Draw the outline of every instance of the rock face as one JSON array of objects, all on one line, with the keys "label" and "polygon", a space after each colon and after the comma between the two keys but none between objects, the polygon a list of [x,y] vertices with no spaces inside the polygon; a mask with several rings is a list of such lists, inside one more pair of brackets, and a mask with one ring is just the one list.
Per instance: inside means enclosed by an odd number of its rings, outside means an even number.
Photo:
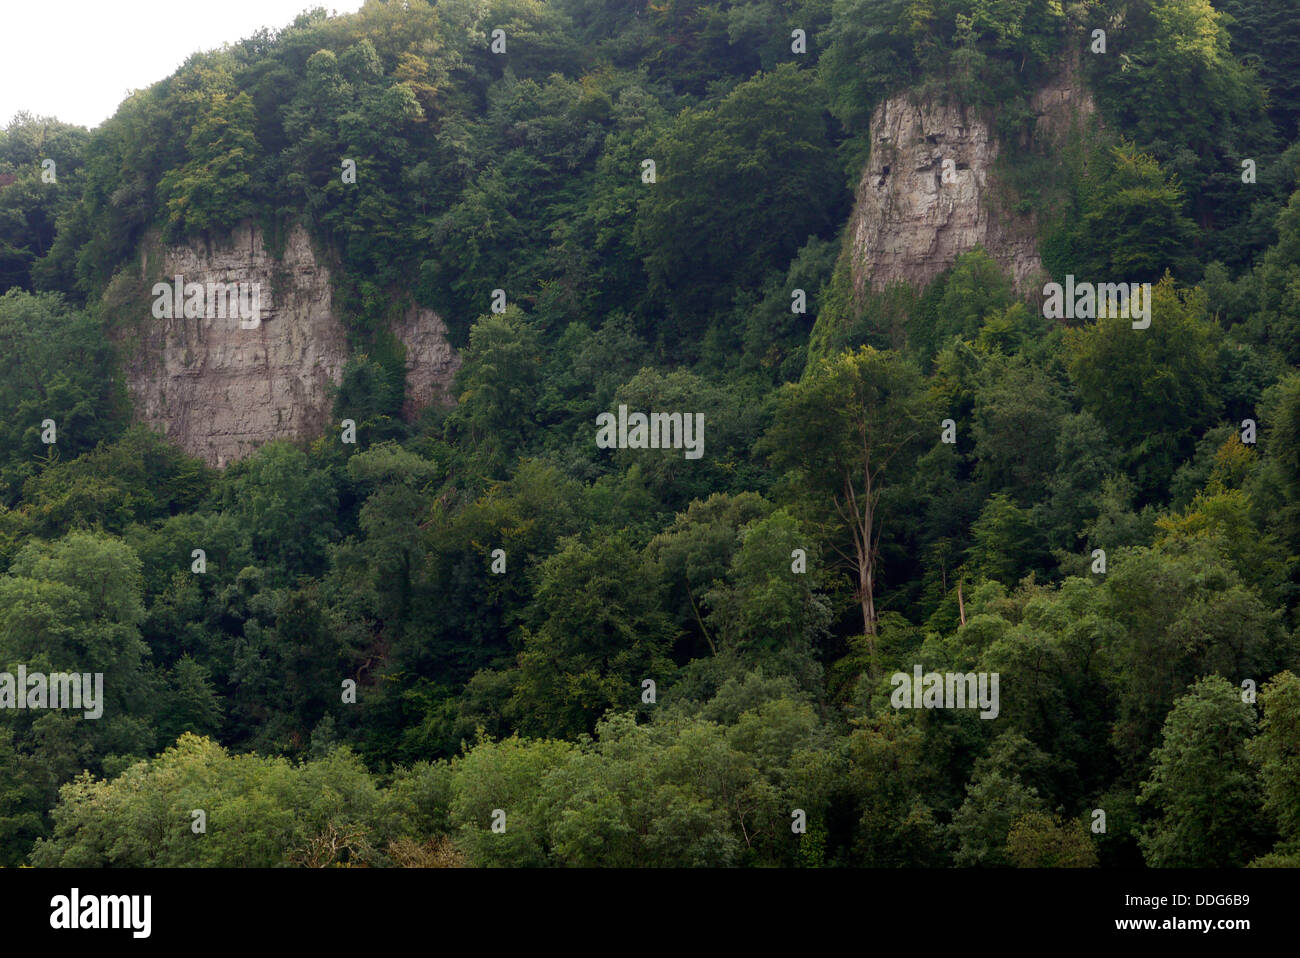
[{"label": "rock face", "polygon": [[[339,383],[348,357],[346,328],[332,309],[330,274],[301,226],[291,230],[280,260],[266,249],[259,227],[244,224],[224,244],[167,246],[152,270],[146,254],[142,259],[142,275],[150,282],[180,275],[186,283],[255,283],[260,287],[260,326],[245,330],[237,318],[145,318],[126,362],[126,374],[136,418],[161,431],[188,452],[219,468],[248,454],[259,445],[275,439],[303,439],[322,434],[331,421],[332,387]],[[447,340],[445,324],[431,311],[412,309],[393,332],[407,345],[407,412],[412,415],[429,402],[449,400],[447,389],[460,361]]]},{"label": "rock face", "polygon": [[454,400],[449,391],[452,380],[461,363],[461,358],[449,342],[447,329],[439,314],[427,309],[411,307],[391,330],[406,348],[406,392],[402,416],[411,421],[423,407],[436,403],[449,403]]},{"label": "rock face", "polygon": [[[870,131],[870,158],[856,193],[855,206],[849,226],[855,298],[899,280],[920,289],[953,264],[958,256],[980,244],[1024,292],[1042,270],[1037,244],[1037,224],[1033,215],[1013,213],[995,181],[994,165],[1002,146],[981,116],[957,104],[918,100],[903,93],[886,99],[874,110]],[[1096,109],[1073,63],[1068,63],[1053,82],[1038,90],[1030,100],[1036,118],[1034,139],[1048,144]]]}]

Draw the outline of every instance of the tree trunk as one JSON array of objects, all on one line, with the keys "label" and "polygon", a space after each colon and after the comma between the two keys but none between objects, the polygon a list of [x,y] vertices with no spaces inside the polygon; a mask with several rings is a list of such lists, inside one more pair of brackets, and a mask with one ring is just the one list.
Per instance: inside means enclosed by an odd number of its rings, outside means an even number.
[{"label": "tree trunk", "polygon": [[858,590],[864,621],[864,628],[870,660],[870,673],[874,678],[876,671],[876,645],[877,625],[874,601],[875,530],[874,525],[874,506],[869,463],[865,472],[866,488],[861,507],[861,518],[857,537],[858,557]]},{"label": "tree trunk", "polygon": [[874,602],[874,557],[868,549],[868,554],[864,557],[860,566],[859,583],[859,592],[864,621],[864,633],[866,638],[869,658],[869,674],[874,678],[877,673],[876,651],[877,619]]},{"label": "tree trunk", "polygon": [[[877,634],[874,607],[873,584],[873,571],[870,567],[870,558],[862,557],[859,564],[859,579],[858,590],[864,621],[864,634],[872,638]],[[874,654],[874,642],[872,642],[873,650]]]}]

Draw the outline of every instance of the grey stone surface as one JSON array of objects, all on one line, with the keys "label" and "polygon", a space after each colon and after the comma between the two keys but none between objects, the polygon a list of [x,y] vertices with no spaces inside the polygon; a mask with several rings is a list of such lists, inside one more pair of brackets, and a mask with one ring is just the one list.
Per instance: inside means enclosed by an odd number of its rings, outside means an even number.
[{"label": "grey stone surface", "polygon": [[[898,281],[923,288],[965,252],[980,244],[1012,277],[1018,289],[1025,292],[1042,276],[1036,236],[1038,224],[1032,214],[1018,214],[1009,209],[996,185],[994,164],[1003,146],[977,112],[962,106],[899,94],[884,100],[873,113],[870,131],[870,159],[858,187],[849,231],[855,297]],[[1050,144],[1082,117],[1092,115],[1096,109],[1080,79],[1076,63],[1067,63],[1055,79],[1031,96],[1031,107],[1037,115],[1034,136],[1042,144]],[[943,182],[944,159],[952,159],[952,182]]]},{"label": "grey stone surface", "polygon": [[[262,443],[277,439],[309,439],[331,428],[332,386],[339,384],[348,356],[346,329],[333,310],[329,267],[319,260],[304,228],[292,228],[279,261],[266,249],[259,227],[244,223],[225,242],[164,247],[154,269],[142,255],[142,276],[149,282],[181,274],[185,282],[254,283],[261,284],[261,323],[257,329],[241,329],[238,318],[143,319],[126,363],[127,382],[136,418],[158,429],[190,453],[219,468],[245,456]],[[450,401],[448,390],[459,361],[440,318],[430,310],[410,309],[393,331],[407,345],[407,416],[429,403]]]}]

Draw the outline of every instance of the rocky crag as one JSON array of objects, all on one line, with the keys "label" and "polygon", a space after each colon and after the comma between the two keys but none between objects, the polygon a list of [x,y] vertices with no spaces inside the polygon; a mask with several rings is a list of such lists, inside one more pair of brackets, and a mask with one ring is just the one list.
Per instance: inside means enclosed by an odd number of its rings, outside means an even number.
[{"label": "rocky crag", "polygon": [[[848,233],[854,297],[899,281],[921,289],[954,263],[957,257],[979,245],[1009,274],[1022,292],[1031,288],[1043,271],[1037,241],[1039,223],[1032,212],[1016,213],[1007,201],[1007,191],[998,183],[995,163],[1004,146],[977,112],[962,105],[900,93],[879,103],[871,119],[869,160],[858,187]],[[1084,85],[1076,62],[1067,62],[1053,80],[1035,92],[1029,103],[1035,117],[1033,139],[1040,148],[1057,141],[1097,110]]]},{"label": "rocky crag", "polygon": [[[141,256],[141,276],[147,285],[179,275],[188,283],[260,284],[260,323],[254,328],[242,328],[239,318],[145,318],[137,327],[125,360],[127,383],[137,420],[156,428],[188,452],[219,468],[247,455],[261,444],[278,439],[306,439],[322,434],[331,424],[332,388],[339,383],[349,354],[345,327],[333,308],[330,270],[325,257],[317,254],[304,228],[290,230],[280,257],[271,254],[257,225],[244,224],[223,242],[156,247],[152,264],[147,249]],[[407,373],[405,413],[409,418],[431,402],[451,402],[449,389],[461,359],[448,341],[446,325],[433,311],[411,308],[392,329],[405,346]]]}]

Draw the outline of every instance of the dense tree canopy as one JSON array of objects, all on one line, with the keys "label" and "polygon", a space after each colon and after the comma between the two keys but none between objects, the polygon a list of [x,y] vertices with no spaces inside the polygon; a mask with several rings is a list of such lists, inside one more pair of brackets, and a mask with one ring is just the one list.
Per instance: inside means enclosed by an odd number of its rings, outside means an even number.
[{"label": "dense tree canopy", "polygon": [[[1300,162],[1296,3],[1285,0],[400,0],[371,0],[347,17],[316,10],[220,50],[196,53],[92,132],[21,113],[0,134],[0,671],[102,673],[103,713],[0,707],[0,866],[1235,866],[1300,864],[1300,617]],[[260,223],[272,251],[300,223],[327,262],[350,353],[329,401],[358,431],[267,443],[236,463],[213,469],[133,420],[127,373],[149,336],[137,299],[141,259],[165,243],[208,244],[244,223]],[[877,105],[894,94],[956,100],[1000,139],[988,198],[1027,215],[1043,271],[1011,276],[991,249],[967,249],[929,284],[857,291],[851,214]],[[438,311],[459,354],[451,404],[410,414],[395,318],[416,307]],[[1150,317],[1049,315],[1042,284],[1073,277],[1150,285]],[[1035,91],[1064,72],[1095,100],[1099,122],[1049,145],[1036,126]],[[632,414],[664,430],[702,423],[698,446],[597,442],[599,421]]]}]

